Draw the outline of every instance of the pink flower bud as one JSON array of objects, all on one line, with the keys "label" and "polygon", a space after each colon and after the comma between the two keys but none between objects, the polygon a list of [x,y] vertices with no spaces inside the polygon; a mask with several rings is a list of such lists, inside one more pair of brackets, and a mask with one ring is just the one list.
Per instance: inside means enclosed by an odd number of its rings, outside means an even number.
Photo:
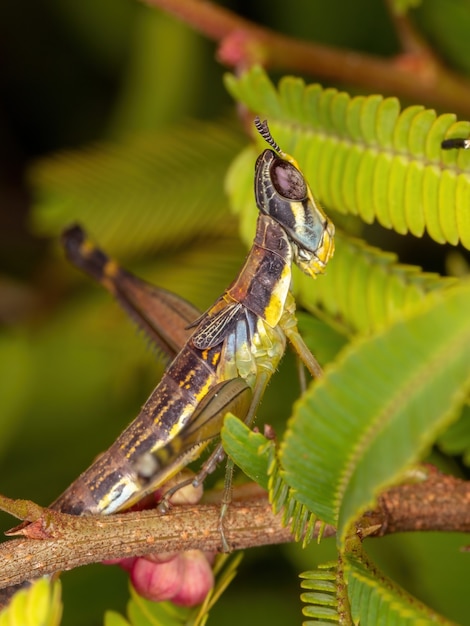
[{"label": "pink flower bud", "polygon": [[182,553],[180,556],[184,563],[182,584],[178,593],[171,600],[176,604],[190,607],[201,603],[212,588],[214,584],[214,578],[212,568],[205,554],[199,550],[193,550]]},{"label": "pink flower bud", "polygon": [[137,558],[131,571],[131,581],[138,594],[149,600],[156,601],[170,600],[184,606],[193,606],[202,602],[214,583],[213,572],[207,556],[199,550],[192,550],[178,554],[169,560],[161,561],[162,557],[168,559],[169,555],[158,555],[148,558]]},{"label": "pink flower bud", "polygon": [[137,559],[130,573],[131,581],[138,594],[149,600],[157,601],[171,600],[173,596],[180,591],[183,572],[183,564],[178,554],[178,556],[168,561],[160,563],[155,563],[145,558],[141,558]]}]

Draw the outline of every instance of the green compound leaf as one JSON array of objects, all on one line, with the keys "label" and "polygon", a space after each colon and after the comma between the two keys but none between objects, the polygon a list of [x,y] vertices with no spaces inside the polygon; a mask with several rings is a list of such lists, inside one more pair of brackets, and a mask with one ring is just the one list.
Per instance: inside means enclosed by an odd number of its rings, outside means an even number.
[{"label": "green compound leaf", "polygon": [[430,294],[413,314],[372,337],[355,342],[346,348],[320,381],[313,385],[297,404],[280,451],[280,462],[285,472],[285,480],[302,502],[322,520],[338,527],[338,544],[342,545],[351,523],[373,504],[378,493],[399,480],[410,467],[421,459],[441,431],[457,418],[470,387],[470,323],[468,317],[470,302],[470,285],[466,283],[461,287]]},{"label": "green compound leaf", "polygon": [[21,590],[15,594],[10,604],[0,614],[0,626],[58,626],[61,620],[62,614],[61,591],[60,580],[52,584],[49,579],[42,578],[32,584],[29,588]]},{"label": "green compound leaf", "polygon": [[269,496],[274,513],[283,512],[283,524],[289,526],[296,540],[303,539],[303,545],[307,545],[311,541],[315,528],[316,517],[295,497],[295,493],[284,480],[277,461],[274,441],[268,439],[259,433],[252,432],[242,421],[232,414],[228,414],[225,418],[221,434],[224,449],[242,471],[269,492]]},{"label": "green compound leaf", "polygon": [[304,622],[304,626],[317,626],[338,623],[347,625],[358,624],[372,624],[376,626],[426,626],[430,624],[439,624],[450,626],[452,623],[426,606],[408,593],[375,567],[360,546],[355,546],[351,552],[347,552],[340,560],[320,565],[316,569],[301,574],[301,586],[304,591],[300,599],[308,605],[303,608],[303,614],[310,619]]},{"label": "green compound leaf", "polygon": [[[233,97],[263,119],[267,118],[273,135],[281,147],[297,159],[316,196],[328,209],[360,216],[366,224],[377,220],[381,225],[402,234],[409,232],[420,238],[426,232],[437,242],[456,245],[459,241],[470,249],[470,151],[442,151],[441,142],[444,138],[470,135],[470,122],[457,122],[454,114],[439,115],[421,106],[413,106],[401,111],[398,100],[375,95],[353,97],[333,89],[323,89],[318,85],[307,85],[300,78],[286,77],[281,80],[277,90],[261,68],[255,67],[238,78],[226,75],[226,85]],[[258,147],[262,147],[263,141],[256,137]]]},{"label": "green compound leaf", "polygon": [[194,241],[198,237],[219,236],[227,232],[229,218],[223,191],[223,178],[233,156],[241,146],[240,135],[227,123],[206,123],[193,121],[156,135],[132,137],[120,144],[101,144],[79,151],[64,152],[38,162],[29,173],[35,199],[32,215],[33,227],[42,235],[55,236],[72,222],[79,221],[102,246],[121,258],[142,255],[151,250],[173,247]]},{"label": "green compound leaf", "polygon": [[338,623],[347,625],[358,624],[372,624],[376,626],[426,626],[430,624],[439,624],[450,626],[452,623],[423,604],[378,570],[359,545],[351,551],[344,554],[341,560],[320,565],[316,569],[301,574],[301,586],[304,591],[300,599],[308,605],[303,608],[303,614],[311,619],[304,622],[304,626],[317,626]]},{"label": "green compound leaf", "polygon": [[221,431],[222,441],[226,452],[243,471],[246,475],[256,482],[265,489],[268,489],[268,474],[270,458],[270,454],[269,447],[274,446],[274,442],[268,440],[262,435],[251,430],[238,418],[231,414],[227,414],[224,419],[224,424]]},{"label": "green compound leaf", "polygon": [[335,255],[328,265],[326,278],[319,276],[313,286],[310,278],[298,272],[296,280],[299,296],[298,300],[306,308],[314,312],[319,307],[327,313],[329,318],[342,323],[348,332],[371,333],[389,324],[402,315],[407,313],[431,291],[456,284],[457,280],[421,271],[419,267],[399,263],[396,255],[368,245],[363,241],[337,231]]},{"label": "green compound leaf", "polygon": [[352,616],[354,624],[374,624],[374,626],[427,626],[431,624],[439,624],[449,626],[454,624],[428,608],[377,569],[361,549],[351,554],[346,554],[344,567]]},{"label": "green compound leaf", "polygon": [[304,622],[302,626],[319,626],[325,624],[340,623],[348,626],[353,623],[349,620],[348,602],[345,596],[346,587],[342,575],[342,571],[336,560],[325,564],[321,564],[314,570],[301,573],[301,588],[307,590],[301,594],[301,601],[307,604],[302,610],[303,614],[311,619]]},{"label": "green compound leaf", "polygon": [[[316,313],[320,308],[336,325],[339,321],[347,333],[370,333],[386,325],[411,308],[429,292],[456,283],[454,279],[441,277],[436,274],[422,272],[419,267],[400,264],[395,254],[383,251],[343,232],[337,230],[335,253],[326,270],[326,276],[319,276],[313,284],[311,278],[294,269],[294,290],[298,304]],[[258,151],[251,147],[242,152],[234,161],[227,175],[226,188],[231,200],[233,211],[239,216],[241,236],[247,245],[251,245],[256,223],[257,211],[253,198],[253,169]]]}]

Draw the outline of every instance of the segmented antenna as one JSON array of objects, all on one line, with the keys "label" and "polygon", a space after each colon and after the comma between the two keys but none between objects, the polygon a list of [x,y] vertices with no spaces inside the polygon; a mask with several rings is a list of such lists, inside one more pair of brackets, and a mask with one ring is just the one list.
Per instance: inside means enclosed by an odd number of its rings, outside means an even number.
[{"label": "segmented antenna", "polygon": [[446,139],[441,142],[441,149],[451,149],[455,148],[470,149],[470,138],[465,139],[463,138],[449,138],[451,139]]},{"label": "segmented antenna", "polygon": [[283,156],[284,154],[280,147],[274,139],[271,134],[268,125],[267,120],[261,121],[259,117],[257,116],[254,121],[254,123],[259,133],[263,138],[279,155]]}]

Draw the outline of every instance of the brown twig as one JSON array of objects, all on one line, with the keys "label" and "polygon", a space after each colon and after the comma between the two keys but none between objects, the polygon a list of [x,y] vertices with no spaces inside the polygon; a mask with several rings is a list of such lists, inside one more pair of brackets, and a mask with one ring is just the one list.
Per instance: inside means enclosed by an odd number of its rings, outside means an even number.
[{"label": "brown twig", "polygon": [[[214,552],[223,550],[219,528],[220,504],[202,505],[193,506],[176,506],[163,516],[155,511],[146,511],[110,516],[75,517],[54,512],[53,538],[43,540],[17,539],[0,545],[0,588],[60,570],[68,570],[83,565],[104,560],[164,552],[172,552],[198,548]],[[226,536],[233,549],[237,549],[288,542],[292,540],[291,533],[281,525],[280,519],[273,515],[268,500],[264,497],[244,503],[235,502],[230,508],[225,527]],[[46,531],[50,529],[50,520]]]},{"label": "brown twig", "polygon": [[409,12],[397,12],[394,4],[394,0],[384,0],[388,11],[389,17],[394,26],[395,32],[400,42],[403,54],[413,54],[421,56],[435,57],[433,51],[427,44],[423,37],[419,34],[414,25],[411,21]]},{"label": "brown twig", "polygon": [[209,38],[219,42],[219,59],[225,64],[238,70],[256,63],[272,68],[307,74],[319,78],[337,81],[364,88],[369,91],[391,94],[415,102],[440,107],[445,110],[455,111],[470,115],[470,81],[447,68],[431,54],[421,55],[414,62],[409,56],[386,59],[349,50],[343,50],[286,36],[255,24],[226,9],[206,0],[145,0],[148,5],[158,7],[182,20]]},{"label": "brown twig", "polygon": [[382,512],[380,535],[410,531],[441,531],[470,532],[470,482],[457,479],[451,476],[432,474],[426,481],[412,484],[405,484],[391,489],[383,493],[379,500],[379,508]]},{"label": "brown twig", "polygon": [[[222,543],[218,526],[220,511],[220,504],[200,504],[193,506],[177,506],[163,516],[154,511],[146,511],[110,516],[74,517],[47,510],[42,535],[45,539],[17,539],[0,544],[0,589],[5,587],[47,574],[105,560],[163,552],[172,552],[198,548],[207,551],[221,551]],[[377,536],[397,532],[427,530],[470,532],[470,482],[436,474],[429,477],[425,482],[402,485],[389,490],[381,496],[377,508],[363,517],[356,526],[360,536]],[[282,525],[280,516],[274,516],[265,493],[261,491],[256,499],[232,503],[224,525],[226,538],[234,550],[257,546],[278,544],[294,541],[290,531]],[[334,536],[335,528],[326,526],[324,536]],[[41,518],[34,524],[41,525]]]}]

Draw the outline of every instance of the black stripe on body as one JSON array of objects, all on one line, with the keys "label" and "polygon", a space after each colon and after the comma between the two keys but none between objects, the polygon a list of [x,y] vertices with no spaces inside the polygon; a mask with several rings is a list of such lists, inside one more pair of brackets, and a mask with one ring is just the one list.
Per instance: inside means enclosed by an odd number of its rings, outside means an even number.
[{"label": "black stripe on body", "polygon": [[85,513],[102,513],[102,508],[99,504],[105,494],[120,481],[123,476],[131,474],[132,470],[129,463],[119,453],[114,446],[98,457],[94,463],[57,498],[50,508],[73,515],[81,515]]},{"label": "black stripe on body", "polygon": [[128,458],[132,459],[136,450],[149,451],[166,443],[169,434],[179,421],[179,430],[183,427],[189,418],[184,422],[180,421],[181,412],[190,404],[195,409],[202,399],[200,395],[203,390],[219,382],[217,374],[218,359],[215,358],[221,352],[217,347],[210,351],[201,351],[194,348],[188,343],[185,348],[169,367],[158,386],[154,390],[137,417],[131,425],[119,438],[116,442]]},{"label": "black stripe on body", "polygon": [[288,275],[283,293],[285,299],[290,283],[290,269],[292,261],[292,249],[288,238],[283,228],[276,222],[267,216],[259,214],[255,240],[241,272],[227,292],[236,301],[240,303],[259,317],[266,321],[266,312],[270,305],[274,294],[284,274]]},{"label": "black stripe on body", "polygon": [[98,282],[102,283],[105,272],[104,269],[110,260],[106,254],[89,241],[83,229],[79,225],[74,225],[62,232],[61,241],[69,261],[76,267],[88,274]]},{"label": "black stripe on body", "polygon": [[[134,482],[140,484],[149,481],[141,478],[135,467],[144,454],[162,448],[182,430],[198,406],[207,386],[212,387],[219,381],[217,372],[220,356],[220,348],[203,351],[197,350],[188,345],[172,363],[136,418],[119,437],[108,450],[101,455],[52,505],[55,510],[77,515],[87,512],[101,513],[102,507],[98,505],[123,477],[130,476]],[[183,422],[182,415],[185,409],[187,413]]]},{"label": "black stripe on body", "polygon": [[[189,421],[209,389],[213,387],[227,375],[226,360],[230,359],[230,367],[234,367],[238,351],[251,345],[257,317],[263,318],[282,277],[287,292],[290,280],[289,270],[292,252],[290,244],[282,228],[271,218],[260,214],[254,244],[242,270],[232,286],[201,320],[202,324],[219,312],[230,311],[230,302],[237,301],[242,305],[231,321],[219,336],[221,342],[204,350],[193,347],[191,338],[166,371],[161,381],[150,396],[137,417],[115,442],[54,504],[54,508],[76,514],[111,510],[110,502],[119,502],[119,508],[125,508],[125,498],[119,499],[121,492],[120,481],[124,478],[129,491],[141,484],[141,476],[138,471],[139,461],[147,454],[170,445]],[[256,371],[250,371],[250,376],[256,376]],[[282,310],[284,301],[280,296]]]},{"label": "black stripe on body", "polygon": [[245,298],[243,300],[243,304],[253,312],[261,317],[269,306],[272,296],[274,287],[278,284],[285,266],[281,259],[272,253],[265,253],[264,257],[261,261],[247,291]]}]

